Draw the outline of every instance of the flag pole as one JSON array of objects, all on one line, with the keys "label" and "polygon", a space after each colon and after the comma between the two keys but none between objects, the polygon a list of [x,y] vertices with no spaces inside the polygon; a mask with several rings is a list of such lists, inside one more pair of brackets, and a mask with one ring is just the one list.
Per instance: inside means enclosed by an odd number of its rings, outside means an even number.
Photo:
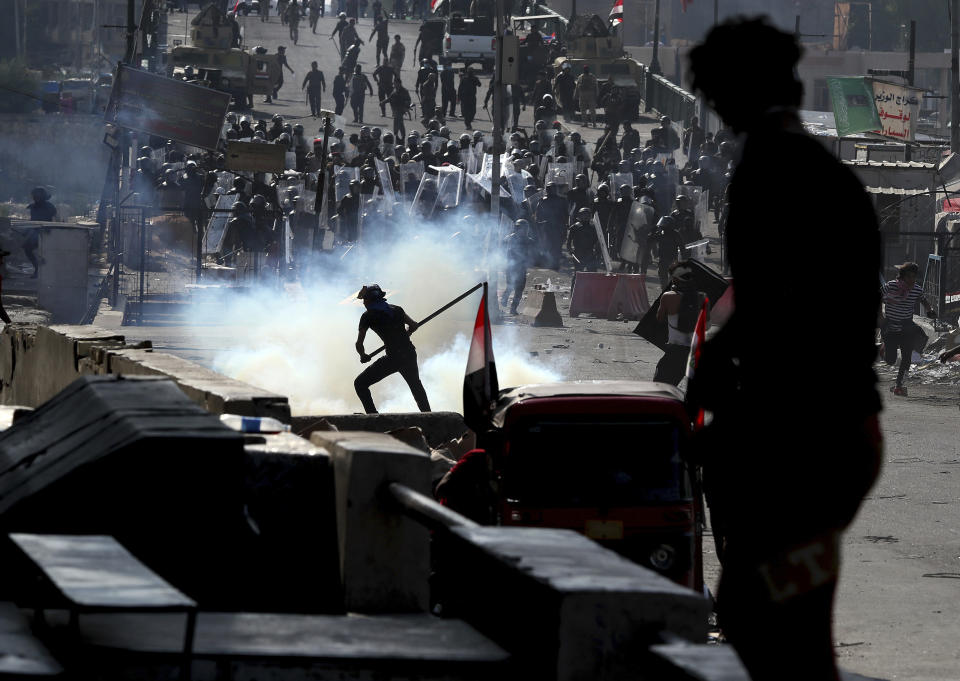
[{"label": "flag pole", "polygon": [[[478,284],[438,309],[417,323],[417,329],[438,316],[482,287],[484,288],[484,295],[486,295],[486,283]],[[370,358],[385,350],[385,346],[381,346],[369,354]]]}]

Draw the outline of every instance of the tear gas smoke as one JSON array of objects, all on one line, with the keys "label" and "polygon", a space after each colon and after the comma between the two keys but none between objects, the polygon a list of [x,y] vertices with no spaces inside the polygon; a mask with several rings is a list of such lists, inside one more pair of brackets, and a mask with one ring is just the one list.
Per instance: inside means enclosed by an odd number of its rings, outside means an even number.
[{"label": "tear gas smoke", "polygon": [[[484,265],[484,238],[486,221],[450,217],[430,226],[397,215],[385,225],[392,238],[370,240],[341,257],[339,252],[318,257],[301,277],[302,287],[284,290],[265,284],[225,299],[220,310],[228,319],[242,320],[230,347],[217,352],[212,367],[228,376],[289,397],[295,415],[316,415],[362,411],[352,383],[357,375],[370,364],[361,364],[354,348],[362,305],[355,295],[363,284],[379,283],[388,294],[388,301],[402,307],[412,319],[420,319],[487,277]],[[462,383],[472,329],[481,292],[472,295],[413,334],[423,382],[434,410],[462,411]],[[559,380],[561,374],[553,367],[531,361],[519,347],[517,335],[506,327],[494,327],[494,349],[501,386]],[[371,388],[379,411],[416,411],[415,401],[398,373]],[[371,330],[365,344],[368,353],[382,344]],[[208,323],[197,309],[196,325]],[[496,287],[491,285],[491,296],[496,295]],[[466,223],[470,227],[456,233]]]}]

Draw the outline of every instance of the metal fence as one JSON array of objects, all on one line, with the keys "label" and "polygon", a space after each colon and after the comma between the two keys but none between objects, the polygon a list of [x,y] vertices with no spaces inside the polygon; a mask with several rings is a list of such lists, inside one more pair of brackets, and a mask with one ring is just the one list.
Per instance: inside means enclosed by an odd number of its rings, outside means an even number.
[{"label": "metal fence", "polygon": [[195,231],[190,221],[178,212],[159,212],[147,206],[123,206],[119,211],[119,220],[112,236],[114,282],[113,293],[113,304],[126,303],[125,323],[143,323],[144,309],[152,302],[169,302],[183,300],[188,296],[188,287],[196,282],[194,247]]}]

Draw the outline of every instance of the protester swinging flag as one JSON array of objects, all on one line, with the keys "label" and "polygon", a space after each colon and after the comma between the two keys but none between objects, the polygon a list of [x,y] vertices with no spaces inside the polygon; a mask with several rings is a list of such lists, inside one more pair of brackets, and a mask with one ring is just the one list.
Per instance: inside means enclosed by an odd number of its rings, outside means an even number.
[{"label": "protester swinging flag", "polygon": [[476,432],[482,432],[499,392],[497,375],[492,345],[492,331],[488,313],[488,286],[484,283],[482,297],[476,319],[465,373],[463,389],[463,413],[465,423]]},{"label": "protester swinging flag", "polygon": [[444,4],[445,0],[430,0],[430,5],[431,13],[436,13],[437,10]]},{"label": "protester swinging flag", "polygon": [[616,0],[609,14],[609,20],[612,26],[616,27],[622,24],[623,20],[623,0]]},{"label": "protester swinging flag", "polygon": [[[705,341],[705,336],[708,312],[709,308],[709,300],[705,295],[704,297],[701,310],[698,316],[691,344],[686,371],[686,377],[689,382],[693,377],[702,352],[702,347]],[[699,409],[696,415],[694,423],[696,429],[701,428],[704,424],[704,413],[703,409]]]}]

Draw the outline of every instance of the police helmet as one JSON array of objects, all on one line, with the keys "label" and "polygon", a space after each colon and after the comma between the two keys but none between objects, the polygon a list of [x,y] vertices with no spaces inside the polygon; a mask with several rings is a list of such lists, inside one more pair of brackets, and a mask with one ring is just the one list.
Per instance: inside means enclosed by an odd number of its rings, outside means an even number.
[{"label": "police helmet", "polygon": [[632,198],[632,186],[627,184],[622,184],[618,189],[618,198]]},{"label": "police helmet", "polygon": [[253,196],[251,200],[251,206],[261,207],[265,207],[267,202],[265,197],[260,194],[256,194],[258,195]]},{"label": "police helmet", "polygon": [[665,216],[661,217],[657,224],[657,228],[661,230],[667,229],[671,229],[675,228],[676,221],[670,214]]},{"label": "police helmet", "polygon": [[249,212],[249,208],[246,204],[241,201],[237,201],[231,205],[231,209],[232,213],[236,214],[245,213]]},{"label": "police helmet", "polygon": [[653,198],[647,195],[643,195],[639,198],[639,202],[644,205],[654,206]]},{"label": "police helmet", "polygon": [[589,208],[583,207],[578,210],[576,215],[578,220],[587,221],[591,219],[593,215],[593,211]]},{"label": "police helmet", "polygon": [[538,130],[543,130],[547,129],[546,122],[542,120],[538,120],[535,124],[535,129]]},{"label": "police helmet", "polygon": [[520,218],[516,220],[514,225],[515,229],[524,229],[529,228],[529,222],[525,219]]},{"label": "police helmet", "polygon": [[600,183],[597,188],[597,194],[599,194],[603,192],[609,195],[610,191],[610,186],[606,183]]},{"label": "police helmet", "polygon": [[298,124],[294,126],[293,127],[293,131],[295,135],[301,135],[304,133],[304,129],[303,125],[299,124]]},{"label": "police helmet", "polygon": [[281,115],[279,114],[274,114],[271,120],[275,123],[282,123],[283,119]]}]

